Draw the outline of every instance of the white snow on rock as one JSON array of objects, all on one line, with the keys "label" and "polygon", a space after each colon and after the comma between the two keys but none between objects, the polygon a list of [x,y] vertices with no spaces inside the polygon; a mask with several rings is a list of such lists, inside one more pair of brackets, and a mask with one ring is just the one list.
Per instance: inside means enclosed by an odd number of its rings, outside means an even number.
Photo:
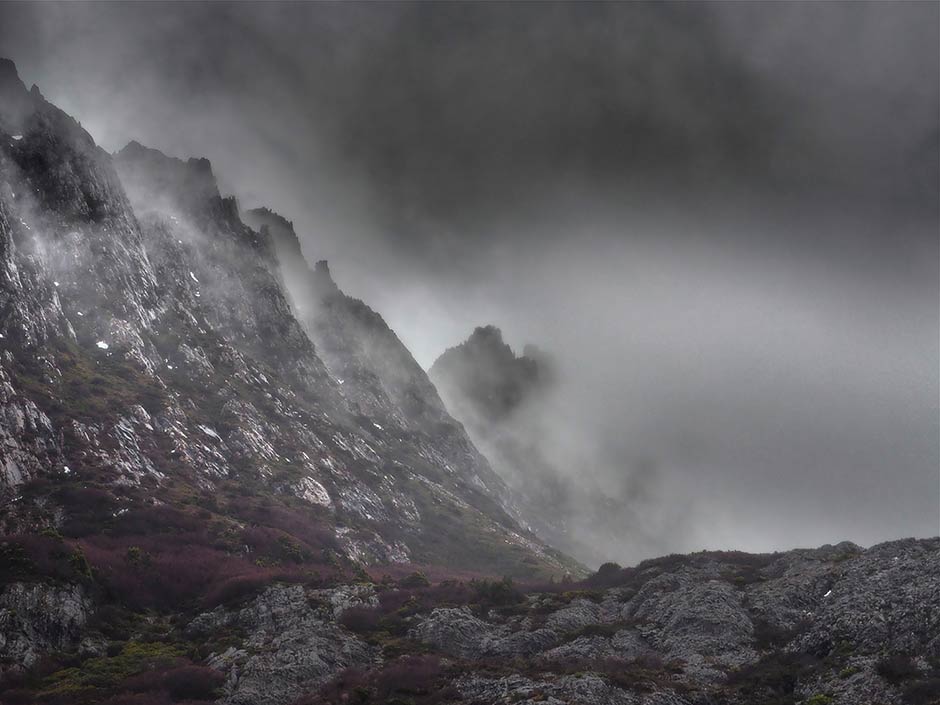
[{"label": "white snow on rock", "polygon": [[199,283],[199,281],[192,271],[190,271],[189,274],[193,281],[197,283]]},{"label": "white snow on rock", "polygon": [[307,476],[301,480],[297,489],[299,496],[310,503],[316,504],[327,507],[332,506],[332,501],[329,494],[323,485],[311,477]]},{"label": "white snow on rock", "polygon": [[59,282],[57,281],[53,281],[53,285],[56,287],[59,287]]},{"label": "white snow on rock", "polygon": [[22,139],[23,137],[23,135],[14,135],[13,134],[12,139],[18,141]]},{"label": "white snow on rock", "polygon": [[78,311],[76,312],[78,316],[82,317],[85,315],[80,311]]},{"label": "white snow on rock", "polygon": [[198,427],[202,432],[211,437],[221,440],[220,436],[211,428],[203,425],[199,425]]},{"label": "white snow on rock", "polygon": [[109,346],[106,342],[102,341],[97,341],[96,345],[99,349],[106,350],[110,347]]},{"label": "white snow on rock", "polygon": [[68,465],[64,465],[63,468],[63,472],[67,474],[71,472],[71,470],[69,466]]},{"label": "white snow on rock", "polygon": [[373,426],[377,429],[379,430],[383,430],[383,427],[377,423],[373,422]]}]

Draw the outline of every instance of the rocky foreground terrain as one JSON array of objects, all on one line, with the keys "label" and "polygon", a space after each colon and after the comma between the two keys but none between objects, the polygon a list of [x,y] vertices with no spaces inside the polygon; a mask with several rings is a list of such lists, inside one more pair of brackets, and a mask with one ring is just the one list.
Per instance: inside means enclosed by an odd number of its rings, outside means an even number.
[{"label": "rocky foreground terrain", "polygon": [[863,550],[850,544],[771,555],[712,553],[666,557],[626,569],[607,563],[594,575],[544,540],[551,523],[531,515],[533,503],[506,484],[444,405],[434,385],[377,312],[341,291],[324,262],[309,266],[290,221],[265,208],[245,212],[220,192],[207,159],[178,160],[133,142],[113,156],[100,149],[76,121],[20,81],[12,62],[0,59],[0,703],[163,705],[170,703],[527,703],[932,703],[940,691],[940,540],[900,541]]},{"label": "rocky foreground terrain", "polygon": [[370,577],[329,588],[286,582],[217,596],[212,610],[136,613],[114,606],[93,608],[85,584],[12,583],[0,596],[3,655],[33,668],[7,680],[2,703],[113,703],[221,702],[241,705],[339,703],[549,703],[690,705],[695,703],[926,704],[940,701],[940,539],[895,541],[864,550],[850,543],[776,554],[704,553],[655,559],[625,570],[609,563],[585,581],[525,586],[508,581],[446,580],[430,584],[423,575]]}]

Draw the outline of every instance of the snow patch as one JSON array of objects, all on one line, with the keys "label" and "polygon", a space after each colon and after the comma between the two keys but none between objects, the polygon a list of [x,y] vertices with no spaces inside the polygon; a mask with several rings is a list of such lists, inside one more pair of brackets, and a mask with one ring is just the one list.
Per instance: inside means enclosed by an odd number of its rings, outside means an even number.
[{"label": "snow patch", "polygon": [[194,282],[199,283],[199,281],[195,275],[191,270],[189,273],[189,275]]},{"label": "snow patch", "polygon": [[99,341],[95,344],[99,349],[106,350],[109,348],[109,344],[103,341]]},{"label": "snow patch", "polygon": [[220,436],[211,428],[203,425],[198,425],[198,427],[202,432],[211,437],[221,440]]},{"label": "snow patch", "polygon": [[19,141],[23,139],[23,135],[13,135],[12,138],[13,140],[18,141]]},{"label": "snow patch", "polygon": [[62,467],[63,472],[67,474],[71,472],[71,470],[69,466],[67,465],[63,465],[63,469]]}]

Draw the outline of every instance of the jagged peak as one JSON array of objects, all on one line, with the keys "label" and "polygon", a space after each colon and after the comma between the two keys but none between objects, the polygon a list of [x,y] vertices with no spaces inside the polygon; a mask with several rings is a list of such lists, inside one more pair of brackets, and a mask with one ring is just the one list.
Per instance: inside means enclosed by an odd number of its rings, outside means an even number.
[{"label": "jagged peak", "polygon": [[24,93],[26,91],[25,87],[20,78],[15,63],[9,59],[0,57],[0,87],[18,85]]},{"label": "jagged peak", "polygon": [[37,100],[44,100],[36,87],[28,91],[19,76],[16,66],[12,60],[0,57],[0,127],[9,131],[18,130],[27,114],[32,110]]},{"label": "jagged peak", "polygon": [[298,238],[293,227],[293,223],[278,213],[266,207],[258,207],[246,211],[243,215],[243,219],[246,224],[268,238],[273,244],[275,253],[283,270],[297,274],[305,275],[309,269]]},{"label": "jagged peak", "polygon": [[265,206],[261,206],[247,211],[246,215],[258,221],[269,225],[273,223],[289,230],[296,235],[294,228],[293,222],[289,220],[279,213]]},{"label": "jagged peak", "polygon": [[154,166],[161,166],[179,169],[185,168],[192,173],[210,179],[217,186],[210,159],[203,157],[191,157],[184,159],[168,155],[158,149],[146,146],[135,140],[131,140],[127,145],[113,155],[116,159],[131,160],[150,160]]},{"label": "jagged peak", "polygon": [[203,211],[206,207],[219,208],[225,213],[238,213],[233,197],[222,198],[210,161],[203,157],[193,157],[185,160],[167,155],[160,150],[143,145],[134,139],[112,156],[132,199],[136,192],[139,197],[148,198],[154,194],[166,195],[185,209],[192,211]]},{"label": "jagged peak", "polygon": [[508,344],[504,341],[501,329],[493,324],[488,324],[483,326],[478,326],[463,344],[464,346],[487,349],[519,361],[528,361],[549,364],[549,355],[531,342],[525,344],[521,354],[517,355]]},{"label": "jagged peak", "polygon": [[324,259],[316,262],[314,266],[314,272],[318,288],[323,293],[328,293],[339,290],[339,289],[333,278],[329,268],[328,261]]},{"label": "jagged peak", "polygon": [[[463,394],[476,401],[482,409],[497,416],[503,416],[510,412],[530,394],[538,389],[547,389],[556,378],[554,364],[548,355],[531,344],[525,346],[523,354],[517,356],[510,346],[504,342],[501,329],[493,325],[478,326],[465,341],[444,351],[431,367],[430,374],[435,383],[441,385],[446,389],[453,386],[463,389]],[[494,399],[501,402],[494,407]]]},{"label": "jagged peak", "polygon": [[475,328],[468,341],[479,341],[494,344],[503,344],[502,330],[496,326],[491,324],[483,325]]}]

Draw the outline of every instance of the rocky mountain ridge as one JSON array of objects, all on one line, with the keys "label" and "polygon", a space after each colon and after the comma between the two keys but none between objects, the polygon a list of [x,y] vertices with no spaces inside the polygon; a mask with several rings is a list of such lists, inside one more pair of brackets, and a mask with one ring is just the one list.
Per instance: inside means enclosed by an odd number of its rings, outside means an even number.
[{"label": "rocky mountain ridge", "polygon": [[[397,355],[369,377],[344,379],[326,365],[309,334],[294,315],[281,282],[276,247],[269,236],[244,225],[234,199],[221,197],[207,159],[177,160],[133,142],[111,158],[73,120],[20,83],[6,63],[3,104],[18,107],[3,113],[3,311],[5,407],[13,425],[3,450],[4,491],[9,495],[68,466],[68,481],[112,491],[114,487],[160,489],[179,483],[184,491],[215,492],[227,481],[258,483],[290,500],[298,497],[337,525],[344,554],[358,562],[432,559],[441,532],[419,529],[431,515],[468,513],[486,551],[514,545],[519,557],[564,573],[566,567],[520,531],[505,509],[503,484],[443,408],[431,384],[379,317],[334,289],[344,308],[318,328],[351,364],[365,368],[375,359],[355,337],[371,324]],[[422,404],[432,411],[424,429],[404,423]],[[417,532],[425,546],[412,554],[407,535]],[[398,384],[396,364],[407,370],[410,386]],[[44,522],[53,529],[61,522],[47,506]],[[368,406],[359,401],[370,394],[378,401]],[[392,402],[385,389],[401,393]]]}]

